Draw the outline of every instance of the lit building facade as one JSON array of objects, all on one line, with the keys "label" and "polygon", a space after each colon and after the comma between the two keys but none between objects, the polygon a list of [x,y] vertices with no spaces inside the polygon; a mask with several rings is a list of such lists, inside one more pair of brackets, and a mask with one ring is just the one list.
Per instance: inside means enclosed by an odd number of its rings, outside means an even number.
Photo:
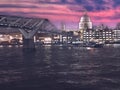
[{"label": "lit building facade", "polygon": [[90,42],[94,35],[94,34],[93,30],[87,30],[89,29],[83,31],[83,41],[86,42]]},{"label": "lit building facade", "polygon": [[92,36],[92,23],[90,18],[87,14],[86,11],[83,16],[81,18],[79,24],[80,35],[80,39],[84,41],[84,42],[88,42]]},{"label": "lit building facade", "polygon": [[11,33],[7,34],[0,34],[0,44],[6,44],[4,43],[9,44],[18,44],[22,43],[22,34],[20,33]]},{"label": "lit building facade", "polygon": [[114,32],[114,41],[116,42],[120,42],[120,29],[115,29]]},{"label": "lit building facade", "polygon": [[114,33],[112,29],[111,29],[105,28],[107,29],[103,29],[99,30],[101,29],[96,29],[94,30],[93,39],[98,42],[105,43],[112,43],[114,40]]},{"label": "lit building facade", "polygon": [[113,42],[115,39],[116,37],[118,41],[119,39],[120,41],[120,30],[118,31],[119,30],[113,31],[113,30],[108,28],[108,27],[103,25],[103,24],[95,28],[93,28],[92,23],[90,18],[87,14],[86,11],[83,16],[81,18],[79,23],[80,37],[81,40],[86,43],[87,42],[95,41],[98,42],[106,43]]}]

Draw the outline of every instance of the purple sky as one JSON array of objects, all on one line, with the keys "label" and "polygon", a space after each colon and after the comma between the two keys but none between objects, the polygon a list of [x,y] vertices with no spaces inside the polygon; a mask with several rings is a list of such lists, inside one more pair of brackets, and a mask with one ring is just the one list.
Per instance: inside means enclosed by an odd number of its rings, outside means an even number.
[{"label": "purple sky", "polygon": [[101,23],[111,26],[115,26],[116,24],[116,23],[120,22],[120,0],[0,0],[0,14],[9,15],[27,16],[34,17],[46,18],[50,19],[53,23],[60,26],[61,22],[63,22],[65,23],[67,28],[78,28],[78,23],[80,19],[80,18],[83,14],[83,10],[84,12],[85,8],[88,12],[89,17],[90,16],[92,21],[94,25],[103,24]]}]

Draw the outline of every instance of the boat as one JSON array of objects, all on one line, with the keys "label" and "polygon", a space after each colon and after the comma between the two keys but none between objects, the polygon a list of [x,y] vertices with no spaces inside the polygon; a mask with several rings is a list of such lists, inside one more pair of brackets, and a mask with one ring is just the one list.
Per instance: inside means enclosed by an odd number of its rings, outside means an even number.
[{"label": "boat", "polygon": [[90,42],[86,44],[86,47],[99,48],[101,48],[105,45],[102,43]]},{"label": "boat", "polygon": [[97,48],[101,48],[105,45],[103,44],[96,44],[92,47]]}]

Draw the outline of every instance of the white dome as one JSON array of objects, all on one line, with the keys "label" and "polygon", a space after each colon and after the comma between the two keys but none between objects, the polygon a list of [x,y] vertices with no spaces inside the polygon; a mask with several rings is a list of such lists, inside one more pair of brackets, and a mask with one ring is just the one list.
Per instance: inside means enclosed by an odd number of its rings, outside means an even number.
[{"label": "white dome", "polygon": [[86,15],[85,15],[81,17],[80,22],[91,22],[90,17]]},{"label": "white dome", "polygon": [[89,16],[86,14],[84,14],[81,18],[79,24],[79,29],[86,29],[84,28],[92,29],[92,23]]}]

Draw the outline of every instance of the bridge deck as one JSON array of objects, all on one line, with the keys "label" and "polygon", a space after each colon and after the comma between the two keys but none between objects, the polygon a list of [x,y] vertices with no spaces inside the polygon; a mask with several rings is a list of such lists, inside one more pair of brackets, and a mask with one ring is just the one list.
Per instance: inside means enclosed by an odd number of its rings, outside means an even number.
[{"label": "bridge deck", "polygon": [[[33,30],[38,29],[38,31],[45,32],[56,33],[60,33],[60,32],[48,19],[42,18],[36,18],[24,17],[14,16],[0,15],[0,33],[4,33],[15,32],[19,32],[18,28],[19,29],[22,29],[26,31],[27,32],[29,32]],[[43,25],[39,25],[39,24],[43,19],[45,21],[41,24]]]}]

